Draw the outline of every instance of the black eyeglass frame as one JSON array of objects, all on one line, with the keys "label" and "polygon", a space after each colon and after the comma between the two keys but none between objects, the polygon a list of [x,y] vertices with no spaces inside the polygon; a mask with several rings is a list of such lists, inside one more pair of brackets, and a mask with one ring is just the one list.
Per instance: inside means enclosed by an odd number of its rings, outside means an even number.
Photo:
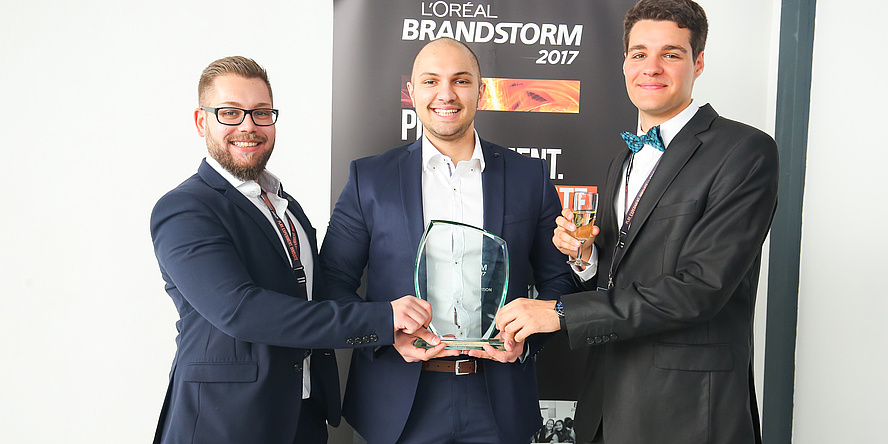
[{"label": "black eyeglass frame", "polygon": [[[260,108],[248,110],[236,107],[222,107],[218,108],[210,107],[201,107],[200,109],[213,113],[220,124],[228,126],[237,126],[243,123],[243,122],[248,114],[256,126],[271,126],[275,125],[279,114],[279,110],[270,108]],[[218,115],[219,110],[223,110],[225,109],[235,109],[243,112],[242,119],[237,123],[226,123],[222,122]],[[253,117],[253,111],[271,111],[274,116],[272,123],[268,124],[259,124]]]}]

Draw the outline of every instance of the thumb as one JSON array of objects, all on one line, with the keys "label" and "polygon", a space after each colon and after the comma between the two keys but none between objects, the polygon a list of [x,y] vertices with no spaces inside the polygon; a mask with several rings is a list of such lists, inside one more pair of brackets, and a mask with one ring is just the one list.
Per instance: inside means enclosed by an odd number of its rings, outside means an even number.
[{"label": "thumb", "polygon": [[425,328],[419,328],[412,334],[417,337],[424,340],[431,345],[434,346],[438,345],[440,343],[440,339],[433,333]]}]

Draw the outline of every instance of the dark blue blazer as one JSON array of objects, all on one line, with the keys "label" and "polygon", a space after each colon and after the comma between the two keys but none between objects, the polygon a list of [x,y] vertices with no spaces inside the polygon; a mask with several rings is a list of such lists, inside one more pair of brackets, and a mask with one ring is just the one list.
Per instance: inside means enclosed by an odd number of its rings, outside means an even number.
[{"label": "dark blue blazer", "polygon": [[[414,293],[413,273],[415,256],[424,229],[421,186],[422,162],[421,141],[376,156],[357,160],[350,165],[350,177],[333,211],[322,249],[321,262],[327,277],[330,294],[337,298],[358,298],[356,293],[366,265],[366,299],[370,301],[388,301]],[[482,140],[481,145],[485,162],[482,178],[485,229],[507,240],[510,257],[510,273],[507,300],[528,296],[528,285],[535,282],[541,298],[553,299],[572,291],[570,272],[564,257],[551,242],[556,217],[560,214],[561,206],[544,161],[521,156],[507,149]],[[421,370],[420,363],[407,363],[392,346],[363,350],[353,353],[344,402],[344,417],[370,443],[394,443],[401,434],[412,406]],[[485,376],[496,425],[504,441],[511,443],[527,442],[541,424],[533,358],[522,363],[504,364],[485,361]],[[534,343],[531,351],[535,353],[540,344]]]},{"label": "dark blue blazer", "polygon": [[[313,276],[313,302],[296,297],[296,282],[277,231],[256,207],[204,161],[196,174],[160,199],[151,214],[151,234],[165,286],[179,313],[176,355],[155,441],[166,443],[218,443],[222,442],[293,443],[302,399],[302,364],[306,349],[313,349],[311,364],[312,397],[325,405],[327,421],[336,426],[340,420],[339,384],[335,358],[330,348],[347,348],[349,338],[376,339],[375,345],[393,343],[392,313],[389,303],[342,303],[330,300],[318,265]],[[303,254],[317,255],[316,234],[298,203],[287,194],[288,208],[307,233],[311,245],[302,247]]]}]

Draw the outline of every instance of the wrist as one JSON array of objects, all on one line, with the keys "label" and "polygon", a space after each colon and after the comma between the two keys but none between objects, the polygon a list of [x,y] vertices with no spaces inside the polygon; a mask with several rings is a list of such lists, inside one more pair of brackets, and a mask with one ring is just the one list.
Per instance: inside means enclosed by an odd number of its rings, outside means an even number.
[{"label": "wrist", "polygon": [[559,326],[562,330],[566,329],[566,324],[564,312],[564,307],[561,300],[558,300],[554,306],[554,310],[558,318]]}]

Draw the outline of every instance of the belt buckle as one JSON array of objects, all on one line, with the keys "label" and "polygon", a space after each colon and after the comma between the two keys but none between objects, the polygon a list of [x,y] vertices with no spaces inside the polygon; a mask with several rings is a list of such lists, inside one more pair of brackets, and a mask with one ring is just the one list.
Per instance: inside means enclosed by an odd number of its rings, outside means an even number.
[{"label": "belt buckle", "polygon": [[470,359],[461,359],[463,360],[458,360],[454,361],[455,363],[454,373],[458,376],[461,375],[466,375],[474,373],[474,371],[472,372],[461,372],[460,369],[460,365],[463,363],[468,363],[474,361]]}]

